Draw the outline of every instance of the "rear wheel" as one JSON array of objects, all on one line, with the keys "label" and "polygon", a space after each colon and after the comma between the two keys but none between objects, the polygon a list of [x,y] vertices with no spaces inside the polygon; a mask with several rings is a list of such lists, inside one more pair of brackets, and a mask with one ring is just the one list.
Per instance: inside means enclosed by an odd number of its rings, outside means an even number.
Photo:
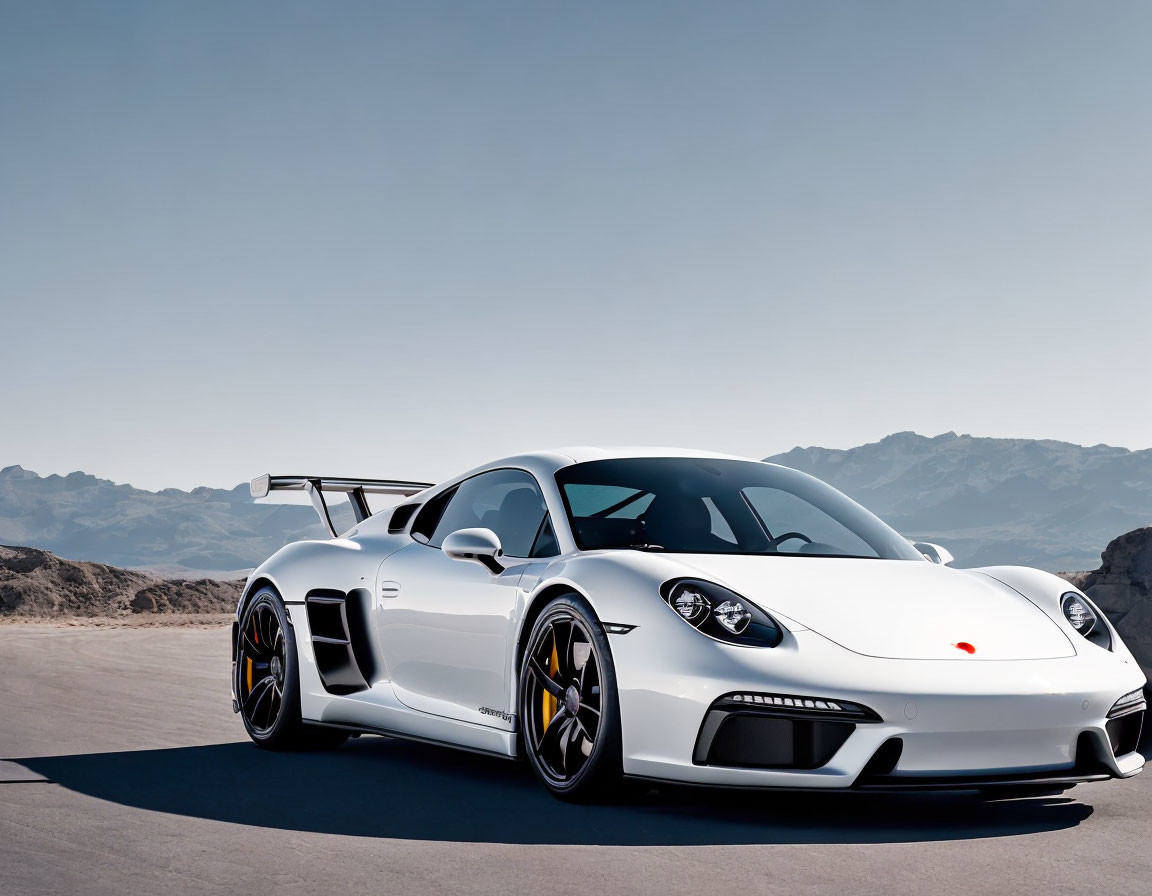
[{"label": "rear wheel", "polygon": [[234,688],[241,717],[251,739],[259,747],[274,750],[332,749],[343,743],[348,735],[343,731],[306,725],[302,720],[300,710],[298,661],[294,634],[282,602],[273,588],[263,588],[249,601],[240,620],[237,637]]},{"label": "rear wheel", "polygon": [[586,800],[601,796],[621,778],[621,741],[616,679],[606,635],[590,606],[579,596],[574,594],[556,598],[548,605],[534,625],[520,670],[520,714],[525,752],[538,778],[557,797],[569,800]]}]

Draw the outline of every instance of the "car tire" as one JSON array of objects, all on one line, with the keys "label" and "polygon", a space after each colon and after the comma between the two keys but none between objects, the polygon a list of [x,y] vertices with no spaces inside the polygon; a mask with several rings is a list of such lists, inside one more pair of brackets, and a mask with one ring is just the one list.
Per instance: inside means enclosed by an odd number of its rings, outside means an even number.
[{"label": "car tire", "polygon": [[342,730],[307,724],[301,717],[298,656],[293,629],[280,596],[269,586],[256,593],[245,606],[237,628],[233,687],[237,708],[250,739],[260,748],[271,750],[325,750],[338,748],[349,736]]},{"label": "car tire", "polygon": [[617,789],[621,778],[621,732],[617,683],[608,638],[588,601],[574,593],[557,597],[548,603],[534,624],[520,664],[518,699],[523,749],[536,776],[553,795],[565,801],[584,802],[603,799]]}]

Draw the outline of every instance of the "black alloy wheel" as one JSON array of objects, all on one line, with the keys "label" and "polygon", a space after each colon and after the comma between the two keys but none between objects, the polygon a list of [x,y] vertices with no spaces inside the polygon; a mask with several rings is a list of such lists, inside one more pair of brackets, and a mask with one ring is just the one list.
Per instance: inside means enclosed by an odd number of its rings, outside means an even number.
[{"label": "black alloy wheel", "polygon": [[600,795],[620,777],[620,733],[615,675],[606,635],[588,604],[576,594],[552,600],[535,624],[522,663],[520,679],[520,705],[525,751],[538,777],[553,794],[566,799],[586,799]]},{"label": "black alloy wheel", "polygon": [[245,721],[257,735],[266,736],[272,731],[284,707],[284,682],[287,663],[283,628],[270,601],[257,600],[247,615],[246,623],[240,630],[237,654],[238,674],[237,697]]},{"label": "black alloy wheel", "polygon": [[299,673],[295,636],[283,603],[275,590],[266,587],[257,592],[246,604],[237,627],[233,687],[239,711],[249,737],[257,746],[272,750],[319,750],[336,748],[348,738],[347,731],[308,724],[301,718]]}]

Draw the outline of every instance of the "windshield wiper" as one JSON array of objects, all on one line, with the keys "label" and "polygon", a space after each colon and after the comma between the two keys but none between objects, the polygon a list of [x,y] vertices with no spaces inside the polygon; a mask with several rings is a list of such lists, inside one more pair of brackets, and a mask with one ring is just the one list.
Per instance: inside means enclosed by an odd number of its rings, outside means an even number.
[{"label": "windshield wiper", "polygon": [[626,548],[631,549],[649,551],[661,551],[665,550],[664,546],[656,544],[638,543],[633,543],[625,546]]}]

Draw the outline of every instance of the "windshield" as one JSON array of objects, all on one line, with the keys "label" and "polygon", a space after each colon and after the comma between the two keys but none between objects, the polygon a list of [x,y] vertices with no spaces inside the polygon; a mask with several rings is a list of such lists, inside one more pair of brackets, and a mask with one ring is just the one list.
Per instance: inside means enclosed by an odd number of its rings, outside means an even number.
[{"label": "windshield", "polygon": [[868,511],[822,481],[791,469],[751,461],[670,457],[599,460],[569,466],[555,473],[577,546],[582,550],[626,548],[685,553],[825,556],[910,560],[924,560],[910,543]]}]

